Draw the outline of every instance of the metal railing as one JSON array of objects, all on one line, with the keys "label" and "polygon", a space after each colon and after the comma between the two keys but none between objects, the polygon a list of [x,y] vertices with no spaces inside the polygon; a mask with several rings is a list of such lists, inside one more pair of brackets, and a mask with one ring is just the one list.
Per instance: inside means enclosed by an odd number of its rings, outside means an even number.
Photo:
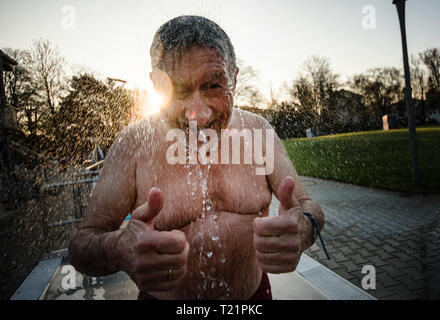
[{"label": "metal railing", "polygon": [[[41,221],[46,252],[62,249],[66,248],[69,240],[75,230],[76,225],[81,222],[86,210],[94,186],[99,178],[99,170],[89,171],[86,170],[82,173],[74,175],[80,179],[65,181],[42,185],[40,188],[40,203]],[[81,179],[83,176],[89,176],[90,178]]]}]

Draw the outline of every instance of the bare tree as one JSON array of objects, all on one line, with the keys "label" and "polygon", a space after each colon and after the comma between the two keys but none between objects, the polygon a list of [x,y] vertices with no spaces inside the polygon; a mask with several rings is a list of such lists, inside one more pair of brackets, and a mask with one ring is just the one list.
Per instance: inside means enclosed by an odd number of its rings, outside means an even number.
[{"label": "bare tree", "polygon": [[19,64],[11,72],[5,73],[5,87],[7,103],[17,110],[18,125],[25,133],[32,134],[36,134],[37,128],[37,120],[38,120],[35,100],[36,92],[32,83],[32,76],[28,68],[28,52],[24,50],[7,48],[2,49]]},{"label": "bare tree", "polygon": [[420,57],[425,65],[429,72],[429,76],[432,88],[438,93],[440,92],[440,48],[430,48],[421,53],[420,52]]},{"label": "bare tree", "polygon": [[60,53],[57,47],[53,45],[47,40],[39,39],[34,42],[31,49],[28,51],[29,69],[32,75],[32,83],[38,95],[35,103],[40,106],[40,115],[37,121],[42,121],[42,129],[49,138],[53,138],[56,134],[56,123],[55,116],[60,99],[66,89],[66,83],[64,67],[65,63],[65,59]]},{"label": "bare tree", "polygon": [[339,75],[333,72],[328,58],[317,56],[312,56],[303,63],[300,74],[294,82],[290,92],[294,103],[298,112],[300,112],[307,123],[307,127],[318,127],[325,131],[332,131],[334,126],[334,116],[337,106],[334,102],[334,96],[340,84],[338,79]]},{"label": "bare tree", "polygon": [[302,71],[296,81],[296,85],[294,84],[292,95],[299,100],[300,105],[308,106],[317,113],[321,114],[325,109],[329,107],[329,101],[333,92],[340,86],[338,81],[339,75],[333,72],[331,68],[329,59],[324,57],[317,56],[313,56],[305,61],[302,66]]},{"label": "bare tree", "polygon": [[418,57],[411,55],[410,63],[411,65],[411,72],[412,78],[411,76],[413,92],[414,96],[418,98],[418,99],[425,100],[426,86],[427,85],[426,80],[426,71],[422,63],[424,63],[423,62],[420,56]]},{"label": "bare tree", "polygon": [[389,111],[387,108],[393,103],[397,102],[403,98],[403,93],[402,72],[398,69],[394,67],[385,67],[383,68],[373,68],[369,69],[363,74],[358,74],[353,76],[350,82],[350,86],[357,93],[362,95],[364,105],[373,109],[377,117],[380,117]]},{"label": "bare tree", "polygon": [[259,74],[257,70],[253,67],[245,64],[243,60],[237,58],[237,64],[240,70],[237,79],[237,83],[235,91],[235,104],[239,106],[260,107],[264,105],[265,100],[262,94],[258,88],[258,82]]}]

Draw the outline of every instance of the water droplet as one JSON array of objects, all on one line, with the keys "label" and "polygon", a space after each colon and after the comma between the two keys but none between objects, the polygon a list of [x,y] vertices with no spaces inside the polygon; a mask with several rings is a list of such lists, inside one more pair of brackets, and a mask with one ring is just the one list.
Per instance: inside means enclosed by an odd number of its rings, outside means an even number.
[{"label": "water droplet", "polygon": [[212,252],[210,251],[206,253],[206,254],[209,259],[212,255]]}]

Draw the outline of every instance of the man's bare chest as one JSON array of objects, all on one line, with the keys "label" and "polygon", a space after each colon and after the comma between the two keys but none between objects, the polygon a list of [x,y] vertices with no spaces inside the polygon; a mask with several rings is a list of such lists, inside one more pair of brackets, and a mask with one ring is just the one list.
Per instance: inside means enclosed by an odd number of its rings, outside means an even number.
[{"label": "man's bare chest", "polygon": [[151,187],[158,187],[163,193],[165,201],[163,209],[156,219],[155,223],[157,228],[166,230],[180,228],[202,217],[220,212],[229,212],[239,214],[257,214],[267,209],[271,201],[271,193],[265,176],[255,175],[255,169],[250,165],[224,165],[218,164],[214,165],[182,165],[178,164],[172,165],[163,162],[137,165],[136,178],[137,195],[136,206],[140,205],[147,200],[148,193]]}]

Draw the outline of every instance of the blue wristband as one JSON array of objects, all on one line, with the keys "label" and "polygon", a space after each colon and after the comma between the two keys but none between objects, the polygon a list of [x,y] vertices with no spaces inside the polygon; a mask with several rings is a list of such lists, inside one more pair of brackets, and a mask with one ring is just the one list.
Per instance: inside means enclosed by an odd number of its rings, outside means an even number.
[{"label": "blue wristband", "polygon": [[303,211],[303,214],[307,216],[310,220],[314,229],[314,240],[316,239],[315,230],[322,244],[322,246],[328,259],[330,260],[330,257],[327,251],[323,240],[320,234],[319,228],[315,219],[312,214],[312,213],[305,211]]}]

